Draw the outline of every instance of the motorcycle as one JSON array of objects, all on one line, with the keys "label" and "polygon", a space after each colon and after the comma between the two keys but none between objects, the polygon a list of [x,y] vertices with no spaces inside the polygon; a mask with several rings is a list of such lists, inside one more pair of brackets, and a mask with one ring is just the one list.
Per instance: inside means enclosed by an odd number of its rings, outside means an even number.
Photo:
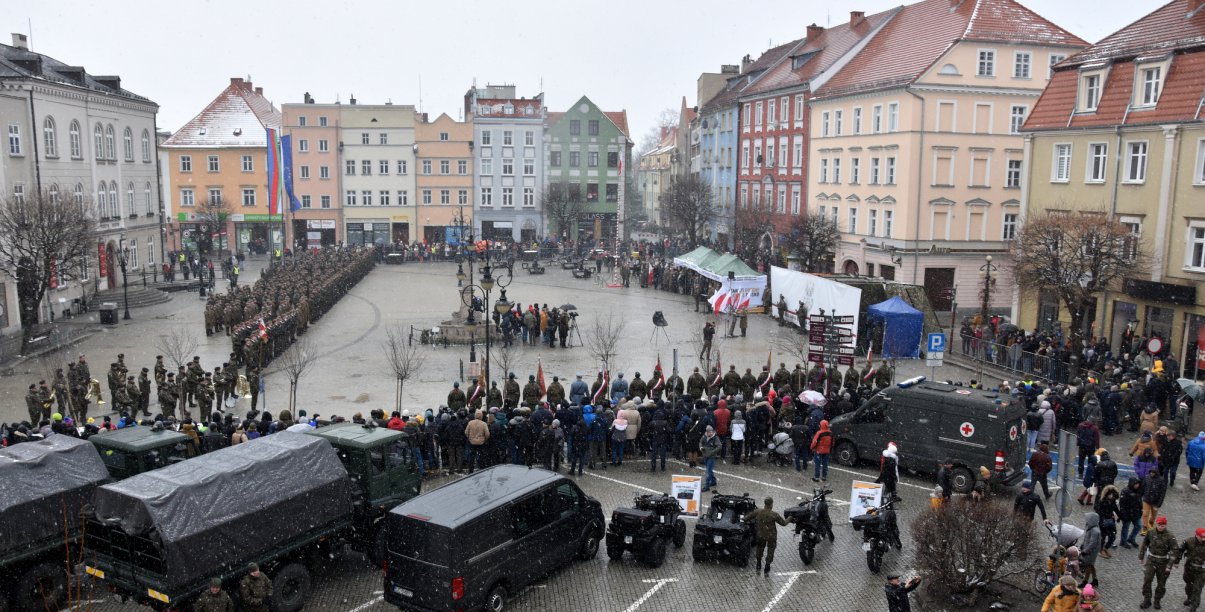
[{"label": "motorcycle", "polygon": [[826,496],[834,491],[827,489],[816,489],[811,500],[804,502],[784,510],[784,518],[795,524],[795,534],[801,537],[798,550],[801,561],[806,565],[810,565],[814,558],[815,545],[827,538],[832,543],[835,539],[832,529],[832,525],[827,506]]},{"label": "motorcycle", "polygon": [[883,554],[890,550],[891,546],[895,546],[898,550],[902,550],[902,543],[900,539],[894,506],[901,498],[894,496],[882,502],[880,506],[872,509],[866,514],[852,518],[853,530],[862,532],[862,548],[866,553],[867,565],[872,572],[877,574],[881,568]]}]

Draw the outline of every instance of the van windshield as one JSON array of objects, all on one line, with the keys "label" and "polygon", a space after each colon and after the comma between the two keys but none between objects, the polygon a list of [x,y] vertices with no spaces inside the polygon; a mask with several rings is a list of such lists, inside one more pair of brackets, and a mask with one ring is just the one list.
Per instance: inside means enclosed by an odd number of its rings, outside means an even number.
[{"label": "van windshield", "polygon": [[446,528],[414,518],[393,516],[390,528],[388,544],[390,551],[401,556],[444,567],[449,565],[451,540]]}]

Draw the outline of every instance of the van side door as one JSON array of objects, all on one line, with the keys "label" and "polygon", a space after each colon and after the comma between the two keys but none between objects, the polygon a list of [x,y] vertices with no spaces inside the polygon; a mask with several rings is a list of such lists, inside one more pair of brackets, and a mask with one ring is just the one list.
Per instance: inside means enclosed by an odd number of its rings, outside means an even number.
[{"label": "van side door", "polygon": [[879,453],[886,448],[886,444],[895,438],[895,424],[891,415],[892,404],[889,399],[880,394],[870,399],[858,410],[853,419],[853,436],[858,447],[859,456],[873,460],[878,457]]},{"label": "van side door", "polygon": [[582,511],[582,493],[570,481],[561,481],[552,488],[545,489],[544,501],[548,506],[549,521],[546,535],[549,554],[554,555],[558,561],[557,566],[571,561],[577,550],[579,539],[585,524],[585,518]]},{"label": "van side door", "polygon": [[546,499],[546,488],[520,498],[511,504],[511,515],[512,541],[509,557],[506,562],[519,569],[511,574],[514,588],[516,590],[548,572],[556,561],[553,557],[556,547],[550,548],[548,515],[546,511],[550,506]]}]

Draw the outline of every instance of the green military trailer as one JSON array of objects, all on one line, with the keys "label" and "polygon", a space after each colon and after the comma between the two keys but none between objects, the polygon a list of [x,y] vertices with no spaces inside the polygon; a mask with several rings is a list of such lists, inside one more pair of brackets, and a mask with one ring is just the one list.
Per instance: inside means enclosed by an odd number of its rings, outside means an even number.
[{"label": "green military trailer", "polygon": [[96,449],[113,479],[118,480],[185,460],[187,456],[187,446],[194,442],[191,436],[174,430],[142,426],[134,426],[94,435],[88,439]]},{"label": "green military trailer", "polygon": [[0,450],[0,525],[4,526],[0,531],[0,609],[23,611],[60,609],[67,596],[67,561],[79,557],[78,542],[83,523],[83,509],[91,500],[96,487],[109,481],[109,475],[97,454],[87,442],[66,435],[55,435],[43,440],[18,444]]},{"label": "green military trailer", "polygon": [[408,433],[354,424],[340,424],[320,428],[308,433],[282,432],[223,449],[98,488],[84,537],[84,571],[122,596],[161,610],[184,609],[204,591],[213,577],[233,586],[253,561],[273,579],[271,606],[277,612],[301,610],[311,588],[311,570],[344,542],[378,560],[383,554],[382,518],[395,505],[418,494],[420,485]]}]

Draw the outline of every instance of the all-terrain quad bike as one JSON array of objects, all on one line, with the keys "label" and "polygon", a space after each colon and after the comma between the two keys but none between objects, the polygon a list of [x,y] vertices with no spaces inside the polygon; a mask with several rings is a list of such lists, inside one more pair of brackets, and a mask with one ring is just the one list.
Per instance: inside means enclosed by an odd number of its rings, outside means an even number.
[{"label": "all-terrain quad bike", "polygon": [[653,568],[661,566],[666,556],[667,542],[671,540],[678,549],[685,544],[686,530],[685,521],[680,517],[681,509],[677,499],[666,494],[645,494],[634,498],[634,508],[617,508],[613,512],[606,536],[606,548],[609,559],[620,560],[626,550],[631,550],[635,556]]},{"label": "all-terrain quad bike", "polygon": [[700,517],[696,524],[692,546],[692,556],[697,561],[726,556],[739,566],[744,567],[748,565],[749,555],[755,540],[755,525],[741,521],[744,517],[756,509],[756,502],[746,493],[741,496],[716,494],[712,498],[707,514]]}]

